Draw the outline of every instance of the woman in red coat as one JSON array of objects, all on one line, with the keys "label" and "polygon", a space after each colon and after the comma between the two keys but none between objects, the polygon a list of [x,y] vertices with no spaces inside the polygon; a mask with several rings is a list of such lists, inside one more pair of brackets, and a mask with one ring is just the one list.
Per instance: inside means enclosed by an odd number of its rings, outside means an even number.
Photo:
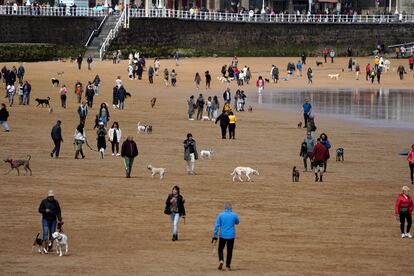
[{"label": "woman in red coat", "polygon": [[[399,218],[400,222],[401,236],[402,238],[409,237],[407,238],[412,238],[410,231],[411,226],[412,222],[412,214],[414,207],[413,201],[411,197],[409,195],[409,190],[410,190],[407,186],[403,186],[402,188],[402,192],[398,197],[395,206],[395,216],[398,221]],[[405,229],[405,220],[407,220],[407,228],[405,232]]]}]

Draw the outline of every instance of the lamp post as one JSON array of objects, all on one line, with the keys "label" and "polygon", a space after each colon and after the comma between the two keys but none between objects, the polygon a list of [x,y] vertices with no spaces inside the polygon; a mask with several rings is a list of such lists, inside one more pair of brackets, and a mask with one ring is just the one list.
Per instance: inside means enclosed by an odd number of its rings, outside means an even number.
[{"label": "lamp post", "polygon": [[391,13],[392,7],[392,0],[389,0],[389,13]]},{"label": "lamp post", "polygon": [[266,14],[265,5],[265,0],[262,1],[262,6],[261,13],[262,15]]},{"label": "lamp post", "polygon": [[396,0],[396,4],[395,13],[396,14],[400,13],[398,12],[398,8],[399,4],[398,6],[399,2],[400,1]]},{"label": "lamp post", "polygon": [[312,9],[312,0],[309,0],[309,13],[311,13]]}]

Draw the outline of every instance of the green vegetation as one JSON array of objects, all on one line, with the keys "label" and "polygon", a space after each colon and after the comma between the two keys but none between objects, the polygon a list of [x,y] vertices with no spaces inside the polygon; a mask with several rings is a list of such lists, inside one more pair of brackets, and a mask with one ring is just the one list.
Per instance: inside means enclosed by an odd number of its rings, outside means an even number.
[{"label": "green vegetation", "polygon": [[82,47],[60,46],[53,44],[47,44],[15,43],[7,43],[1,44],[0,42],[0,62],[13,61],[24,61],[28,62],[39,61],[43,61],[54,60],[59,58],[63,58],[76,57],[80,53],[84,53],[85,49]]}]

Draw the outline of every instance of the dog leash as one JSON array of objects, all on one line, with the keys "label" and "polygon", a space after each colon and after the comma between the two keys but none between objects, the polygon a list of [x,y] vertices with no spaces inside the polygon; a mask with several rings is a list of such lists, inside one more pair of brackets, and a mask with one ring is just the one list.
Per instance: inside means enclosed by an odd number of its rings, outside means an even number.
[{"label": "dog leash", "polygon": [[89,144],[87,139],[86,138],[85,136],[85,143],[90,150],[98,152],[98,150],[92,148]]}]

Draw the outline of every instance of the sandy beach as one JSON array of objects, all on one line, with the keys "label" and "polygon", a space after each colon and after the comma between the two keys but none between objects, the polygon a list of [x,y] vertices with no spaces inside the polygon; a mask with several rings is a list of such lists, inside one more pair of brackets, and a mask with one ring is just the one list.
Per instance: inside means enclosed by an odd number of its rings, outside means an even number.
[{"label": "sandy beach", "polygon": [[[216,215],[222,210],[224,201],[230,201],[240,218],[232,265],[234,275],[414,275],[414,264],[409,254],[414,241],[400,238],[399,225],[393,217],[395,201],[402,186],[410,183],[408,163],[399,152],[410,148],[413,143],[411,130],[380,128],[321,115],[316,118],[317,133],[326,132],[332,145],[331,156],[323,183],[314,183],[314,174],[304,171],[299,149],[306,130],[296,128],[302,117],[299,105],[296,113],[261,107],[250,100],[256,96],[255,82],[259,73],[268,79],[272,63],[279,67],[281,79],[285,74],[287,62],[298,62],[296,58],[239,58],[239,67],[249,66],[252,73],[251,85],[243,87],[247,95],[247,105],[253,105],[253,112],[237,113],[236,140],[221,140],[219,125],[206,121],[187,121],[187,100],[190,95],[218,96],[222,107],[222,94],[227,86],[216,81],[222,65],[232,63],[230,58],[183,58],[177,68],[173,60],[161,60],[161,69],[177,69],[177,88],[165,87],[160,74],[150,86],[145,71],[143,81],[128,80],[126,60],[114,66],[110,61],[94,62],[92,71],[87,70],[85,61],[80,72],[75,63],[65,62],[25,63],[26,78],[33,86],[30,106],[9,106],[11,133],[0,132],[0,155],[21,159],[30,153],[33,176],[18,176],[15,171],[0,177],[0,239],[3,245],[0,251],[0,275],[15,275],[65,274],[74,275],[219,275],[217,253],[213,256],[211,244]],[[86,132],[92,147],[96,148],[94,122],[100,102],[112,103],[112,89],[116,77],[120,75],[128,92],[132,94],[123,111],[110,109],[110,123],[118,121],[124,138],[132,134],[141,153],[135,160],[131,179],[125,179],[122,157],[111,156],[109,146],[103,160],[98,159],[98,153],[84,147],[86,159],[74,160],[73,133],[79,121],[73,86],[78,79],[85,85],[97,74],[102,78],[101,94],[95,98],[87,119]],[[381,86],[365,81],[365,66],[373,58],[356,58],[361,67],[360,81],[355,81],[355,74],[347,71],[348,58],[340,58],[316,68],[315,58],[308,58],[303,77],[266,85],[264,92],[280,88],[376,88],[411,89],[414,78],[410,71],[401,82],[395,70],[402,63],[408,72],[408,61],[391,59],[391,71],[383,74]],[[31,254],[31,247],[36,234],[41,231],[41,216],[37,208],[49,189],[53,189],[61,206],[65,232],[69,237],[69,256]],[[169,217],[163,214],[165,200],[173,185],[179,185],[186,201],[187,219],[179,225],[179,241],[171,242],[171,225]],[[198,150],[214,148],[213,160],[197,160],[195,177],[186,173],[182,142],[189,131],[193,134]],[[57,119],[62,120],[63,142],[60,159],[52,159],[49,154],[54,146],[49,134]],[[230,174],[236,166],[247,166],[258,169],[260,176],[253,176],[254,182],[233,182]],[[60,108],[58,88],[52,87],[50,79],[62,71],[59,82],[68,86],[67,109]],[[167,168],[165,180],[151,179],[147,164]],[[47,108],[35,107],[36,97],[51,98],[53,112],[49,114]],[[152,123],[153,134],[137,134],[138,121]],[[345,149],[345,162],[335,162],[334,149],[340,145]],[[291,183],[291,169],[296,165],[301,171],[300,183]],[[204,73],[208,69],[213,77],[211,90],[204,90]],[[308,86],[305,74],[308,65],[313,68],[315,82]],[[193,82],[196,71],[202,76],[202,89],[197,91]],[[332,80],[326,75],[340,73],[340,80]],[[9,169],[9,164],[2,162],[1,174]],[[149,100],[157,96],[156,106],[152,109]],[[237,86],[233,82],[230,86],[233,98]],[[147,65],[153,65],[153,59],[147,59]],[[0,95],[4,95],[4,87],[0,87]]]}]

